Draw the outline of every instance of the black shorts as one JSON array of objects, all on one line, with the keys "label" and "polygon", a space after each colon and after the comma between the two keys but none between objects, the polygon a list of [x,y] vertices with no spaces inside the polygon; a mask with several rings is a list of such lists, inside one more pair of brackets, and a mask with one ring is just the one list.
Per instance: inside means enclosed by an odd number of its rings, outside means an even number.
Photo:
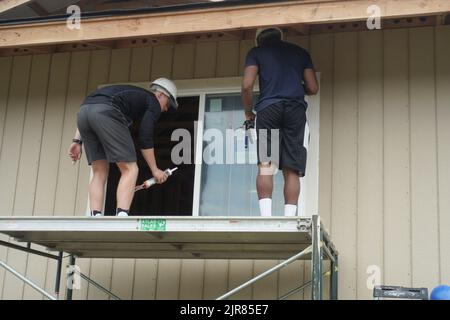
[{"label": "black shorts", "polygon": [[106,159],[109,163],[126,162],[136,162],[136,153],[134,143],[128,127],[128,122],[124,115],[117,109],[109,105],[103,104],[89,104],[82,105],[77,116],[77,125],[81,135],[85,150],[87,159],[89,164],[97,160],[101,160]]},{"label": "black shorts", "polygon": [[[270,162],[278,166],[279,169],[288,168],[298,172],[301,177],[305,175],[307,155],[307,150],[304,144],[306,119],[306,104],[296,101],[281,101],[265,108],[257,113],[256,121],[258,163]],[[278,129],[278,131],[271,131],[271,129]]]}]

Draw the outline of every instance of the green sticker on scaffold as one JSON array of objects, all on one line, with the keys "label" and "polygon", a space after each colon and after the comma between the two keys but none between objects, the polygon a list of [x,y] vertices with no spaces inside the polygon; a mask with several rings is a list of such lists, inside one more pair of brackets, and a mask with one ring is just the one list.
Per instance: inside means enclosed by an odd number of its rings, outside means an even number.
[{"label": "green sticker on scaffold", "polygon": [[140,220],[140,230],[143,231],[165,231],[166,229],[166,220],[164,219],[144,219]]}]

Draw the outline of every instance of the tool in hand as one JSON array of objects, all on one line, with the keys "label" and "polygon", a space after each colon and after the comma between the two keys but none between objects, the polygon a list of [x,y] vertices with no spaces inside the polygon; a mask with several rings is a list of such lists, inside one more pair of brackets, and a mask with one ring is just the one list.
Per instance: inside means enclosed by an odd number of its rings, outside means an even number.
[{"label": "tool in hand", "polygon": [[250,143],[253,144],[255,140],[254,134],[255,134],[254,130],[255,126],[255,121],[253,120],[246,120],[243,125],[246,134],[245,139],[245,147],[247,150],[248,146],[248,140],[250,140]]},{"label": "tool in hand", "polygon": [[[153,178],[147,180],[142,184],[138,186],[136,186],[134,190],[135,192],[141,190],[146,189],[150,187],[155,184],[156,184],[156,180],[153,176]],[[172,169],[167,169],[163,172],[168,176],[166,177],[170,177],[173,173],[175,171],[179,168],[176,167]]]}]

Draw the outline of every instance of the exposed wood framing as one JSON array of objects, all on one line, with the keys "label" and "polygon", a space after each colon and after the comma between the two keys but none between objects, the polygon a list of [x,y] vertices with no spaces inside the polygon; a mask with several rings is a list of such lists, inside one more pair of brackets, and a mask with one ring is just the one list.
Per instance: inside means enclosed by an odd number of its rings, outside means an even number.
[{"label": "exposed wood framing", "polygon": [[[419,17],[415,17],[391,19],[383,19],[381,23],[382,29],[392,29],[405,28],[418,27],[433,26],[441,24],[440,21],[440,16],[421,16]],[[331,23],[327,24],[315,25],[310,26],[309,32],[310,34],[343,32],[362,31],[367,30],[366,21],[355,21],[353,22]]]},{"label": "exposed wood framing", "polygon": [[291,25],[345,22],[363,20],[368,19],[367,9],[369,5],[376,4],[381,8],[382,16],[386,18],[409,17],[424,15],[437,15],[450,11],[450,0],[410,0],[406,1],[390,0],[349,0],[345,1],[327,1],[311,2],[299,1],[276,3],[271,3],[254,6],[243,6],[191,11],[103,18],[82,20],[82,30],[69,30],[64,22],[40,23],[38,24],[0,27],[0,48],[36,45],[44,45],[68,43],[86,41],[90,42],[94,41],[115,40],[133,37],[140,37],[187,34],[210,32],[226,32],[272,25],[287,26]]}]

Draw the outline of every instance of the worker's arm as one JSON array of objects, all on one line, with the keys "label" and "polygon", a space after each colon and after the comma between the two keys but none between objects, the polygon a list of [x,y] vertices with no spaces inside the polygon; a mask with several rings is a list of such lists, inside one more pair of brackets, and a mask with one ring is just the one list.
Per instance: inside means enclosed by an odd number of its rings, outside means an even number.
[{"label": "worker's arm", "polygon": [[[68,152],[69,156],[73,162],[74,162],[80,159],[82,154],[82,148],[81,144],[76,142],[72,142],[70,145]],[[79,131],[77,127],[73,140],[74,139],[81,141],[81,136]]]},{"label": "worker's arm", "polygon": [[158,168],[155,157],[154,146],[154,130],[157,121],[159,117],[160,113],[159,105],[155,106],[149,107],[141,120],[139,131],[139,135],[138,140],[140,146],[141,152],[151,171],[153,176],[156,179],[157,183],[161,183],[165,182],[167,178],[163,171]]},{"label": "worker's arm", "polygon": [[245,68],[241,91],[241,96],[243,107],[244,105],[246,120],[254,120],[255,116],[252,110],[253,106],[253,89],[256,79],[258,72],[258,67],[254,65],[250,65]]},{"label": "worker's arm", "polygon": [[308,68],[306,69],[305,69],[303,74],[304,84],[305,93],[308,95],[316,95],[319,89],[319,87],[314,69]]},{"label": "worker's arm", "polygon": [[154,147],[150,149],[141,149],[141,152],[151,171],[153,176],[156,180],[158,184],[163,183],[167,180],[167,177],[165,173],[157,167],[154,151]]}]

